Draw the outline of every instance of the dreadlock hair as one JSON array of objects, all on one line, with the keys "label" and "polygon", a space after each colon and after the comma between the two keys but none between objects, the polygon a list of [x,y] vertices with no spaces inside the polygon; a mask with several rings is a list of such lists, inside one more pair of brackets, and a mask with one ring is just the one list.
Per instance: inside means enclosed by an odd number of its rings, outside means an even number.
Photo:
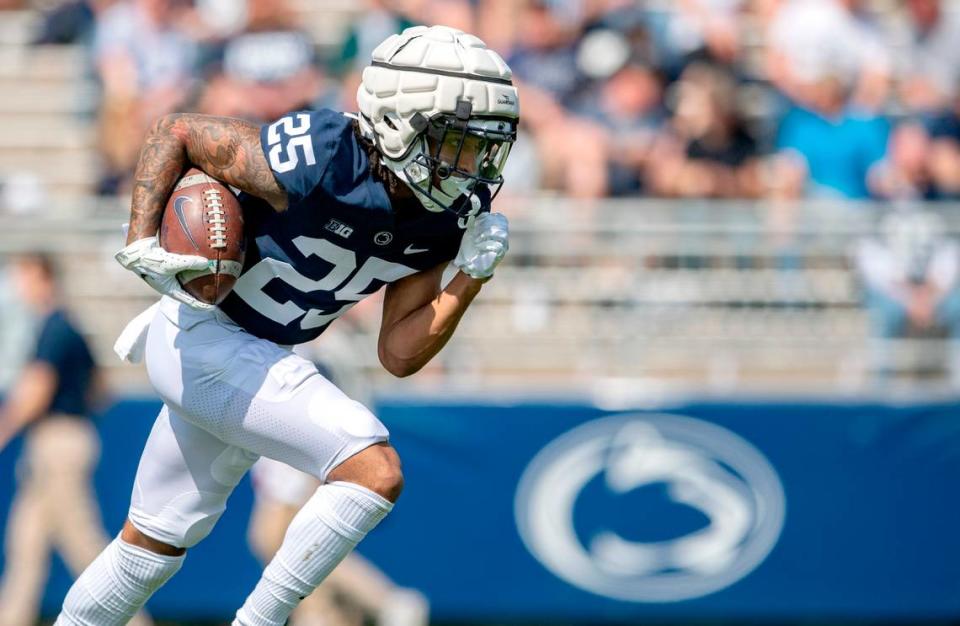
[{"label": "dreadlock hair", "polygon": [[386,185],[388,191],[392,197],[404,189],[404,184],[395,173],[383,164],[381,160],[382,156],[376,146],[370,140],[363,136],[357,120],[353,120],[352,123],[353,132],[358,139],[360,144],[367,153],[368,157],[370,170],[372,174]]}]

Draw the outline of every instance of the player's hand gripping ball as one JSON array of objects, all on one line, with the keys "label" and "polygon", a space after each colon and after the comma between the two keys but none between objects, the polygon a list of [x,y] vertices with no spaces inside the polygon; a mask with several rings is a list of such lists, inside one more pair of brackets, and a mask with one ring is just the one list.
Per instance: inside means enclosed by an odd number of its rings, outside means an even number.
[{"label": "player's hand gripping ball", "polygon": [[483,213],[471,219],[463,235],[460,248],[454,262],[459,269],[469,276],[476,279],[486,279],[492,276],[497,266],[503,258],[509,248],[508,220],[502,213]]},{"label": "player's hand gripping ball", "polygon": [[159,237],[149,237],[134,242],[115,255],[123,266],[139,275],[156,290],[198,309],[208,309],[223,301],[233,287],[242,270],[245,250],[242,209],[230,189],[196,169],[190,169],[178,182],[165,208]]}]

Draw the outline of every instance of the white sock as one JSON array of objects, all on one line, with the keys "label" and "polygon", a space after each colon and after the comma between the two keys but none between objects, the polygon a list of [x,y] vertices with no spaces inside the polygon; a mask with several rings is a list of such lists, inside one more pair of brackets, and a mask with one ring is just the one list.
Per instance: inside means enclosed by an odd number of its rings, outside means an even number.
[{"label": "white sock", "polygon": [[302,599],[310,594],[359,542],[370,531],[391,511],[393,504],[377,494],[361,486],[346,482],[335,482],[322,485],[298,513],[290,524],[281,547],[266,568],[256,587],[237,614],[232,626],[283,626],[292,611]]},{"label": "white sock", "polygon": [[127,624],[153,593],[179,570],[184,559],[184,555],[175,557],[160,555],[126,543],[118,537],[93,561],[75,582],[65,598],[62,611],[53,626],[118,626]]}]

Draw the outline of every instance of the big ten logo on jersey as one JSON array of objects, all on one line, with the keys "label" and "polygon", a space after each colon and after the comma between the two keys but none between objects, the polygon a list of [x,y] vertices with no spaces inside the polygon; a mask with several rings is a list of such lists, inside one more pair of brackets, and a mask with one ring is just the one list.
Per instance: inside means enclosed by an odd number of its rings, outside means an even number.
[{"label": "big ten logo on jersey", "polygon": [[335,219],[330,219],[325,225],[325,229],[338,235],[344,238],[349,238],[354,231],[353,228]]},{"label": "big ten logo on jersey", "polygon": [[[268,158],[272,169],[279,173],[284,173],[294,170],[299,163],[301,155],[307,165],[313,165],[317,163],[310,137],[308,133],[311,121],[308,113],[298,113],[281,118],[269,126],[267,134],[267,142],[270,147],[268,151]],[[281,132],[288,137],[286,141],[284,151]]]},{"label": "big ten logo on jersey", "polygon": [[[324,327],[347,311],[356,303],[384,284],[388,284],[417,272],[414,268],[370,256],[360,265],[354,251],[341,247],[328,240],[313,237],[299,236],[291,241],[301,255],[307,258],[314,256],[330,264],[331,268],[324,277],[315,279],[302,275],[289,261],[266,257],[241,276],[233,291],[262,315],[283,326],[300,319],[300,328],[306,330]],[[267,285],[277,278],[302,295],[280,303],[264,291]],[[261,248],[279,250],[278,246],[272,241],[265,241]],[[320,308],[305,308],[301,305],[318,304],[317,300],[325,300]]]}]

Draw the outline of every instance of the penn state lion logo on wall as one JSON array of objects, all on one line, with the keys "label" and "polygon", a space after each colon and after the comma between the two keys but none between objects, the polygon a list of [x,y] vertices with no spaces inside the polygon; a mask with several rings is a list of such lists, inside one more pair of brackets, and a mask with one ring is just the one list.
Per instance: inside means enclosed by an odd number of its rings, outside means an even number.
[{"label": "penn state lion logo on wall", "polygon": [[598,419],[566,432],[541,450],[525,470],[516,493],[515,510],[518,528],[526,547],[549,571],[572,585],[603,596],[633,602],[671,602],[700,597],[728,587],[751,572],[767,557],[779,538],[785,515],[785,498],[779,478],[767,459],[750,443],[722,427],[693,418],[670,415],[638,414]]}]

